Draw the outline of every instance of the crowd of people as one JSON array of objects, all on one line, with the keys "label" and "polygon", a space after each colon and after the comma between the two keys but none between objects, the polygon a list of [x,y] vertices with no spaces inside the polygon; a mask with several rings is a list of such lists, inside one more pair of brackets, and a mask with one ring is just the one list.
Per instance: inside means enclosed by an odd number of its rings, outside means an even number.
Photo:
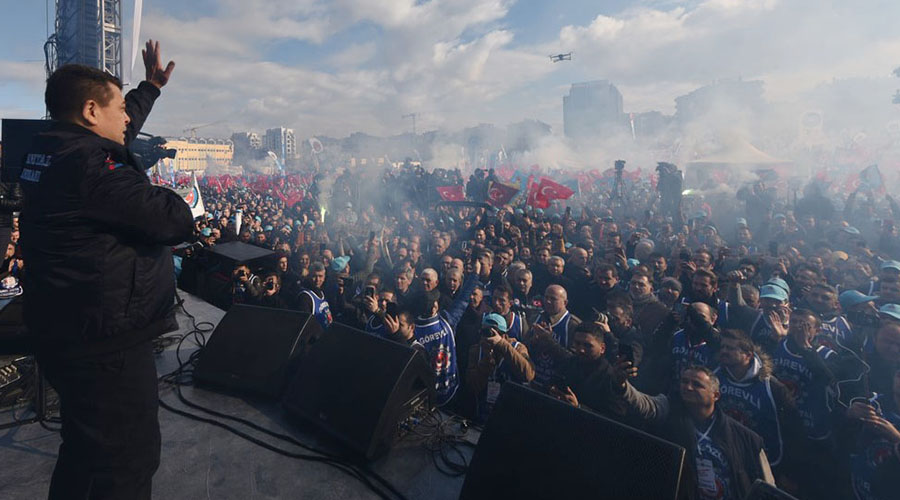
[{"label": "crowd of people", "polygon": [[[582,195],[540,210],[520,199],[496,209],[480,202],[495,173],[478,171],[465,182],[458,171],[429,172],[409,165],[390,169],[370,184],[345,171],[328,182],[318,175],[302,200],[290,206],[274,187],[257,189],[247,183],[202,188],[207,213],[195,222],[198,241],[183,259],[202,259],[206,249],[222,242],[240,241],[277,251],[277,266],[268,270],[239,265],[232,270],[231,302],[310,311],[324,327],[337,321],[420,350],[434,368],[437,405],[483,423],[506,380],[529,384],[568,403],[647,430],[686,448],[684,486],[685,498],[741,499],[755,479],[772,477],[779,487],[803,499],[857,498],[868,500],[895,498],[900,488],[900,264],[894,219],[900,211],[891,197],[861,192],[842,199],[811,184],[800,197],[788,197],[759,181],[723,198],[680,199],[680,181],[668,197],[645,185],[635,185],[623,194]],[[433,187],[443,184],[467,185],[468,202],[434,204]]]}]

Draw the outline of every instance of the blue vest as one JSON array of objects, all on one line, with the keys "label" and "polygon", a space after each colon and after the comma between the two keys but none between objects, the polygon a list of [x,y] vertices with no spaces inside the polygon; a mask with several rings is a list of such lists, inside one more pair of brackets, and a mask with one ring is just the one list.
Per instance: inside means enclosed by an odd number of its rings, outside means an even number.
[{"label": "blue vest", "polygon": [[[568,348],[569,344],[568,329],[572,316],[570,312],[566,311],[560,319],[556,323],[550,324],[550,330],[555,340],[564,347]],[[543,311],[538,318],[537,323],[545,322],[550,323],[550,317]]]},{"label": "blue vest", "polygon": [[506,333],[507,336],[513,339],[522,339],[523,323],[524,320],[521,313],[513,312],[512,315],[512,321],[508,326],[508,330]]},{"label": "blue vest", "polygon": [[[708,436],[704,436],[703,432],[711,432],[711,429],[707,429],[702,432],[699,430],[695,431],[697,436],[697,451],[695,459],[699,465],[701,461],[711,465],[714,475],[714,484],[705,484],[702,480],[698,481],[698,499],[703,500],[736,500],[731,482],[733,477],[732,466],[729,462],[720,443],[716,443]],[[699,471],[699,466],[695,469]]]},{"label": "blue vest", "polygon": [[852,341],[854,334],[850,325],[844,317],[839,315],[827,321],[822,321],[821,329],[812,342],[814,346],[823,346],[838,352],[842,350],[849,350],[848,344]]},{"label": "blue vest", "polygon": [[763,437],[767,457],[771,466],[777,466],[780,462],[783,452],[783,444],[777,408],[771,389],[771,377],[762,378],[754,377],[745,382],[735,382],[724,367],[720,367],[715,371],[719,378],[721,397],[717,404],[721,407],[726,414]]},{"label": "blue vest", "polygon": [[717,364],[712,348],[705,342],[697,344],[691,344],[687,334],[682,328],[674,334],[671,343],[671,353],[674,364],[673,381],[675,384],[674,389],[678,387],[682,371],[690,365],[698,365],[705,366],[711,369],[716,368]]},{"label": "blue vest", "polygon": [[427,354],[427,358],[432,365],[435,375],[435,386],[438,406],[444,405],[454,396],[459,384],[455,342],[453,330],[449,323],[440,316],[436,316],[429,318],[417,318],[414,332],[416,340],[423,346]]},{"label": "blue vest", "polygon": [[316,293],[308,289],[302,289],[301,292],[309,297],[312,303],[312,313],[325,331],[332,323],[332,316],[328,302],[323,298],[318,297]]},{"label": "blue vest", "polygon": [[[554,361],[549,354],[537,352],[532,354],[535,373],[534,383],[541,386],[547,386],[551,381],[555,372]],[[553,337],[558,343],[564,347],[568,347],[568,329],[572,316],[567,310],[564,314],[556,323],[550,324],[550,329]],[[551,319],[542,311],[535,323],[540,323],[544,322],[549,323]]]},{"label": "blue vest", "polygon": [[[827,385],[814,380],[812,371],[808,368],[802,356],[789,351],[786,339],[778,345],[773,357],[774,374],[787,388],[794,395],[803,424],[809,438],[816,440],[827,439],[831,433],[830,413],[827,402]],[[825,347],[818,347],[816,352],[824,361],[836,353]]]},{"label": "blue vest", "polygon": [[[851,462],[851,479],[854,492],[859,500],[888,500],[887,497],[877,497],[872,491],[872,482],[875,478],[878,468],[893,454],[893,444],[881,436],[864,427],[858,437],[853,451],[850,456]],[[876,398],[875,402],[876,408],[882,416],[900,430],[900,412],[889,403],[890,396],[881,395]]]}]

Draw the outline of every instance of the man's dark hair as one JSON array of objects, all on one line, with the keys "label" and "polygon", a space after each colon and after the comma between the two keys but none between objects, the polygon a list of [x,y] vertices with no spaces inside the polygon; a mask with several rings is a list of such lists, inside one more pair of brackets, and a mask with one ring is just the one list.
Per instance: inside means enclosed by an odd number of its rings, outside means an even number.
[{"label": "man's dark hair", "polygon": [[612,276],[618,278],[619,274],[617,269],[614,265],[607,263],[602,263],[597,265],[595,269],[595,275],[598,274],[608,272],[612,272]]},{"label": "man's dark hair", "polygon": [[89,100],[94,100],[102,106],[107,105],[113,96],[109,88],[109,83],[122,89],[122,82],[114,76],[101,70],[83,65],[70,64],[61,67],[52,73],[48,79],[45,92],[45,104],[52,119],[59,120],[70,120],[80,115],[84,103]]},{"label": "man's dark hair", "polygon": [[573,332],[574,334],[581,333],[589,335],[593,337],[602,344],[605,343],[604,331],[602,330],[592,322],[585,322],[576,326]]},{"label": "man's dark hair", "polygon": [[424,317],[429,316],[434,306],[440,299],[440,293],[436,290],[432,290],[428,291],[423,291],[416,295],[411,301],[410,308],[416,315]]},{"label": "man's dark hair", "polygon": [[704,277],[709,278],[712,285],[717,287],[718,283],[718,279],[716,274],[708,270],[704,269],[699,269],[694,272],[693,276],[694,278],[698,277]]},{"label": "man's dark hair", "polygon": [[505,294],[510,300],[513,296],[513,290],[507,283],[502,283],[492,289],[492,295],[501,294]]}]

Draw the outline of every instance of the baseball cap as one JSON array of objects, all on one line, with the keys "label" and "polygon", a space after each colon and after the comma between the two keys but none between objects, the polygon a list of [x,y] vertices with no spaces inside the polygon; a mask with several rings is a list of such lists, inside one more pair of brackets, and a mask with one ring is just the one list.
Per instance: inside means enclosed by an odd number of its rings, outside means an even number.
[{"label": "baseball cap", "polygon": [[340,256],[333,259],[331,263],[331,269],[336,272],[343,271],[346,267],[350,260],[350,256]]},{"label": "baseball cap", "polygon": [[843,292],[839,296],[839,302],[842,309],[847,309],[862,303],[869,302],[876,300],[878,297],[864,294],[856,290],[848,290]]},{"label": "baseball cap", "polygon": [[883,262],[880,267],[880,269],[892,269],[900,271],[900,262],[899,262],[895,260],[890,260]]},{"label": "baseball cap", "polygon": [[271,231],[273,230],[273,226],[271,225],[267,225],[264,227],[264,231]]},{"label": "baseball cap", "polygon": [[896,304],[885,304],[878,310],[880,314],[886,315],[896,320],[900,320],[900,305]]},{"label": "baseball cap", "polygon": [[856,228],[852,226],[842,227],[842,231],[849,234],[854,235],[860,235],[860,231]]},{"label": "baseball cap", "polygon": [[772,284],[763,285],[760,289],[760,293],[759,297],[760,299],[764,298],[777,300],[783,302],[788,300],[788,295],[786,291],[782,288],[778,286]]},{"label": "baseball cap", "polygon": [[780,213],[776,213],[773,218],[776,219],[786,219],[786,217],[784,214]]},{"label": "baseball cap", "polygon": [[202,236],[207,237],[211,235],[211,229],[207,227],[205,229],[204,227],[201,231]]},{"label": "baseball cap", "polygon": [[500,315],[496,313],[489,313],[484,316],[482,320],[482,326],[495,328],[501,332],[505,333],[508,329],[506,320]]},{"label": "baseball cap", "polygon": [[744,226],[744,227],[748,226],[747,220],[744,218],[737,218],[736,224],[739,226]]},{"label": "baseball cap", "polygon": [[788,294],[790,293],[790,288],[786,281],[780,278],[770,278],[764,285],[772,285],[782,289]]}]

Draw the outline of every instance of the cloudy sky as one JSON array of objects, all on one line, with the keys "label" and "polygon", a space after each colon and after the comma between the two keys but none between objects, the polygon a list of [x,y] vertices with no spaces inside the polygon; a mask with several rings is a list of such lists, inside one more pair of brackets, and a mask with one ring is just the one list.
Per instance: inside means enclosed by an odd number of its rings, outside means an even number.
[{"label": "cloudy sky", "polygon": [[[831,79],[854,77],[889,78],[891,70],[900,64],[900,32],[896,28],[900,4],[894,0],[708,0],[688,2],[641,0],[558,0],[554,1],[470,0],[145,0],[142,36],[161,40],[164,57],[177,61],[176,71],[145,130],[175,136],[188,126],[220,121],[200,133],[225,136],[234,130],[260,130],[281,124],[295,129],[301,137],[316,135],[344,136],[357,130],[382,136],[408,131],[411,123],[400,115],[418,112],[418,129],[456,128],[487,122],[501,125],[527,118],[542,119],[561,131],[562,97],[572,82],[609,78],[624,95],[626,111],[673,110],[673,98],[717,79],[764,79],[770,100],[790,99]],[[45,0],[21,1],[0,0],[0,117],[40,117],[43,113],[43,41],[46,37]],[[552,64],[547,55],[573,51],[573,60]]]}]

